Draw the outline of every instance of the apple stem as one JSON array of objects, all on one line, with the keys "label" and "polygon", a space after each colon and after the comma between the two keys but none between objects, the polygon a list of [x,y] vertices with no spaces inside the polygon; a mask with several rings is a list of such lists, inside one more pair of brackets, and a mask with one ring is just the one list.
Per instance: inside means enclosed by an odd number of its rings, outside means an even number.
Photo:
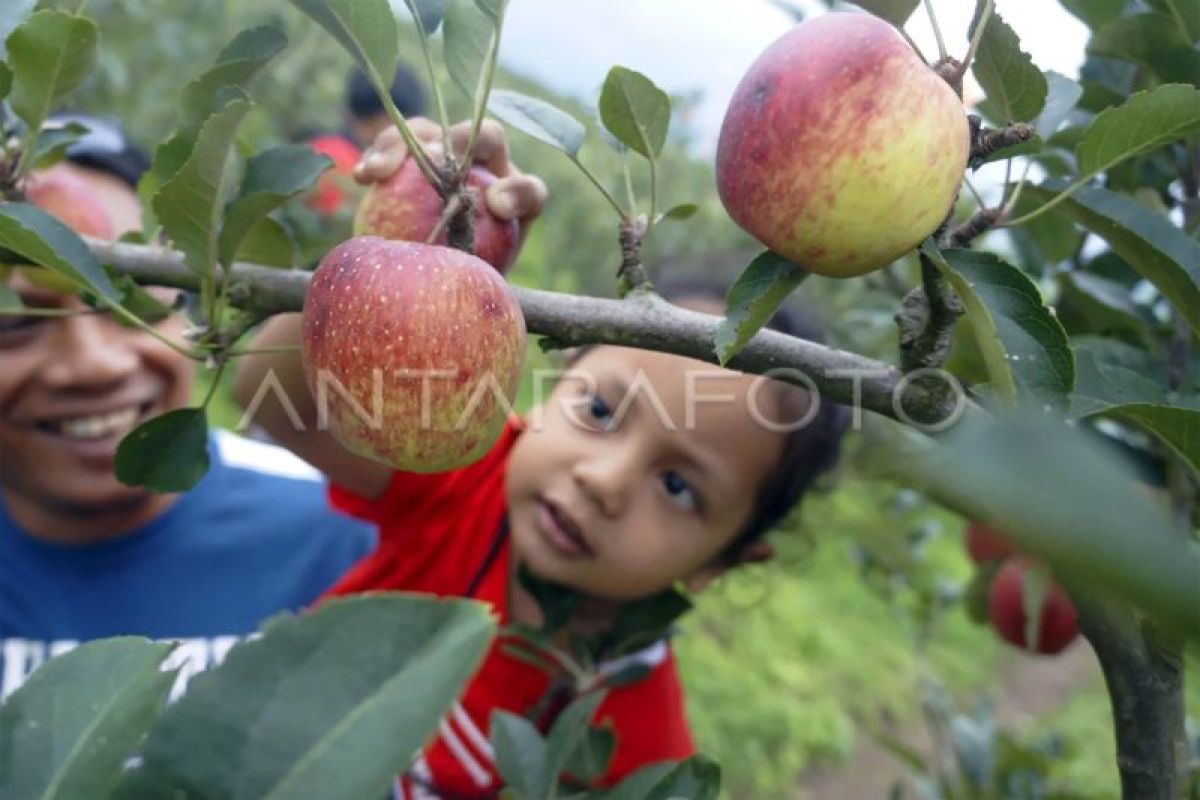
[{"label": "apple stem", "polygon": [[425,244],[432,244],[441,234],[446,229],[449,222],[454,215],[458,213],[462,205],[461,194],[454,194],[446,204],[436,224],[430,232],[425,241]]},{"label": "apple stem", "polygon": [[940,61],[947,58],[948,52],[936,16],[933,9],[931,0],[924,0],[924,4],[937,43]]},{"label": "apple stem", "polygon": [[475,198],[472,192],[465,186],[461,186],[446,206],[443,216],[448,217],[447,230],[447,242],[449,246],[469,253],[474,254],[474,228]]},{"label": "apple stem", "polygon": [[986,0],[971,39],[967,53],[962,60],[958,77],[960,81],[971,64],[981,43],[983,35],[994,8],[994,0]]},{"label": "apple stem", "polygon": [[635,291],[653,291],[653,286],[645,270],[641,260],[641,249],[647,226],[645,216],[639,216],[635,218],[624,218],[619,228],[619,237],[622,260],[618,272],[618,295],[624,297]]}]

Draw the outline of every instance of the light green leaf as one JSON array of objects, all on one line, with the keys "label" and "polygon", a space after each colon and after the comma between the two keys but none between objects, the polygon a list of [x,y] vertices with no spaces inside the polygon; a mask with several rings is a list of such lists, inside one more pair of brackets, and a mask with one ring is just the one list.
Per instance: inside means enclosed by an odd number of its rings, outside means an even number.
[{"label": "light green leaf", "polygon": [[1200,4],[1192,0],[1146,0],[1149,6],[1159,11],[1173,20],[1188,41],[1194,43],[1200,40]]},{"label": "light green leaf", "polygon": [[13,77],[11,69],[4,62],[0,61],[0,100],[6,98],[10,91],[12,86]]},{"label": "light green leaf", "polygon": [[287,228],[280,221],[268,216],[260,217],[242,241],[233,256],[239,259],[253,264],[283,268],[294,268],[296,258],[296,243]]},{"label": "light green leaf", "polygon": [[496,628],[483,603],[398,593],[378,593],[328,600],[298,615],[281,614],[265,623],[261,637],[237,644],[221,665],[192,679],[184,696],[166,710],[142,749],[143,763],[130,773],[119,799],[171,797],[180,786],[188,787],[189,796],[230,800],[313,800],[317,798],[385,798],[396,774],[405,771],[477,667]]},{"label": "light green leaf", "polygon": [[448,0],[443,24],[444,56],[446,68],[453,82],[467,98],[474,99],[486,57],[497,31],[495,22],[471,0]]},{"label": "light green leaf", "polygon": [[1040,635],[1040,622],[1048,587],[1049,576],[1043,567],[1035,564],[1021,574],[1021,596],[1022,612],[1025,617],[1024,637],[1028,652],[1037,652]]},{"label": "light green leaf", "polygon": [[547,770],[547,745],[535,726],[524,717],[501,710],[495,710],[492,715],[490,723],[491,739],[495,754],[495,761],[504,785],[521,798],[545,798],[549,796],[549,788],[554,775]]},{"label": "light green leaf", "polygon": [[1098,173],[1128,159],[1200,131],[1200,88],[1183,84],[1167,84],[1154,89],[1134,94],[1120,106],[1103,111],[1094,118],[1076,149],[1080,172],[1085,175]]},{"label": "light green leaf", "polygon": [[329,157],[316,153],[306,145],[276,147],[253,156],[248,160],[238,195],[225,209],[219,243],[219,261],[226,267],[232,263],[243,241],[269,213],[282,205],[290,198],[310,187],[332,163]]},{"label": "light green leaf", "polygon": [[546,738],[545,771],[553,780],[561,773],[575,754],[586,742],[592,718],[605,697],[605,691],[593,691],[580,696],[564,709],[555,720]]},{"label": "light green leaf", "polygon": [[52,269],[109,300],[118,300],[119,293],[85,243],[75,232],[51,215],[28,203],[0,203],[0,247],[12,251],[32,263]]},{"label": "light green leaf", "polygon": [[203,408],[184,408],[170,411],[144,422],[124,437],[118,446],[115,463],[115,475],[123,483],[165,493],[187,491],[197,484],[206,473],[209,466],[207,419]]},{"label": "light green leaf", "polygon": [[496,89],[491,92],[488,102],[488,110],[499,119],[534,138],[558,148],[573,158],[577,157],[586,135],[585,126],[571,115],[542,100],[512,91]]},{"label": "light green leaf", "polygon": [[[1188,236],[1168,220],[1132,199],[1097,187],[1086,187],[1076,191],[1071,197],[1058,205],[1057,209],[1102,238],[1144,278],[1151,282],[1188,322],[1194,331],[1200,332],[1200,243]],[[1052,199],[1065,187],[1059,182],[1027,187],[1026,191],[1043,200]]]},{"label": "light green leaf", "polygon": [[[996,12],[988,20],[972,67],[974,74],[990,100],[998,106],[1005,122],[1028,121],[1035,119],[1044,107],[1048,90],[1047,79],[1020,46],[1020,42],[1014,31]],[[973,21],[971,29],[973,35],[977,21]]]},{"label": "light green leaf", "polygon": [[[20,298],[12,288],[8,286],[6,280],[0,280],[0,314],[25,310],[25,307]],[[0,266],[0,273],[4,268]]]},{"label": "light green leaf", "polygon": [[1043,139],[1049,138],[1067,118],[1082,97],[1083,89],[1078,83],[1054,71],[1046,71],[1044,75],[1048,88],[1045,104],[1034,125],[1037,135]]},{"label": "light green leaf", "polygon": [[602,123],[619,141],[649,159],[654,159],[659,155],[665,142],[670,122],[671,109],[669,97],[645,76],[635,71],[617,66],[609,71],[603,86],[599,103],[599,112]]},{"label": "light green leaf", "polygon": [[1129,421],[1150,432],[1188,464],[1194,475],[1200,477],[1200,407],[1183,407],[1172,405],[1158,405],[1146,403],[1136,403],[1113,407],[1105,412]]},{"label": "light green leaf", "polygon": [[898,28],[902,28],[919,4],[921,0],[854,0],[854,4],[867,11],[889,22]]},{"label": "light green leaf", "polygon": [[674,206],[661,214],[659,219],[667,219],[679,221],[685,220],[693,216],[699,211],[699,205],[692,203],[685,203]]},{"label": "light green leaf", "polygon": [[220,108],[220,96],[227,87],[236,87],[244,92],[248,90],[252,80],[271,59],[286,47],[287,39],[282,31],[269,24],[241,31],[219,54],[213,66],[184,87],[182,96],[180,130],[194,130]]},{"label": "light green leaf", "polygon": [[174,176],[163,184],[154,198],[153,207],[160,223],[175,246],[182,251],[189,267],[200,276],[209,276],[218,259],[218,243],[219,225],[224,204],[223,191],[228,163],[237,129],[251,105],[247,100],[236,100],[229,103],[201,126],[192,154]]},{"label": "light green leaf", "polygon": [[122,775],[125,763],[155,719],[175,675],[159,669],[172,646],[131,636],[88,642],[43,664],[0,708],[0,797],[45,800],[70,800],[109,797]]},{"label": "light green leaf", "polygon": [[289,0],[292,4],[319,24],[339,42],[372,80],[378,90],[386,92],[396,70],[399,59],[399,24],[388,0]]},{"label": "light green leaf", "polygon": [[4,4],[0,6],[0,58],[4,58],[6,54],[6,41],[8,37],[17,26],[21,24],[36,4],[37,0],[7,0]]},{"label": "light green leaf", "polygon": [[75,122],[71,122],[65,126],[54,128],[43,127],[37,138],[32,151],[32,163],[35,168],[42,169],[49,167],[65,158],[67,149],[79,139],[88,130],[85,126]]},{"label": "light green leaf", "polygon": [[765,251],[751,262],[728,291],[726,297],[727,316],[719,325],[714,337],[714,351],[721,365],[728,363],[767,322],[788,296],[810,274],[772,251]]},{"label": "light green leaf", "polygon": [[967,315],[987,366],[991,381],[1000,396],[1009,402],[1021,398],[1043,404],[1065,407],[1075,379],[1073,358],[1063,326],[1045,305],[1035,284],[1020,270],[991,253],[957,249],[942,251],[940,255],[923,246],[923,250],[942,269],[967,308]]},{"label": "light green leaf", "polygon": [[94,69],[97,53],[98,29],[96,23],[89,19],[53,10],[37,11],[14,30],[7,40],[7,62],[12,74],[12,85],[9,102],[17,115],[25,121],[31,131],[38,131],[46,117]]},{"label": "light green leaf", "polygon": [[1124,60],[1149,67],[1162,82],[1191,83],[1200,79],[1200,52],[1193,48],[1185,33],[1171,17],[1158,13],[1146,13],[1122,17],[1095,33],[1088,42],[1087,50],[1089,54]]}]

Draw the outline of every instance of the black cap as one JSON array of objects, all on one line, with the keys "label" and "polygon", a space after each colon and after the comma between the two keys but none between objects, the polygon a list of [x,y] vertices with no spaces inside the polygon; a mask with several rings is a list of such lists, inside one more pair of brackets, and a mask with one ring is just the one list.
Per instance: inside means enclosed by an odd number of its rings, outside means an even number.
[{"label": "black cap", "polygon": [[66,151],[67,160],[78,165],[111,174],[136,189],[138,181],[150,165],[147,155],[127,138],[120,122],[114,118],[72,113],[59,113],[51,116],[43,126],[43,130],[50,130],[74,123],[84,126],[87,130]]},{"label": "black cap", "polygon": [[[414,72],[402,63],[396,70],[389,92],[393,101],[402,115],[406,117],[422,114],[425,108],[425,95],[423,86]],[[368,77],[359,68],[355,68],[351,73],[347,83],[346,98],[347,108],[354,117],[361,119],[373,116],[384,111],[381,101]]]}]

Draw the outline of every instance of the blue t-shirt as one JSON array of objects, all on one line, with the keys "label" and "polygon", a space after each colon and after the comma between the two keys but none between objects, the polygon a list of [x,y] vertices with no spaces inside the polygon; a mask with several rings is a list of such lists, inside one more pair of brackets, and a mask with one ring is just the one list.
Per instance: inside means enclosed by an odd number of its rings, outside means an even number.
[{"label": "blue t-shirt", "polygon": [[187,677],[219,661],[238,638],[255,631],[264,619],[277,612],[304,608],[375,545],[375,529],[330,509],[320,475],[285,450],[218,431],[210,440],[211,468],[197,486],[179,497],[161,517],[127,534],[94,544],[66,545],[41,541],[18,529],[0,499],[0,698],[9,695],[42,661],[85,640],[120,635],[182,640],[170,661]]}]

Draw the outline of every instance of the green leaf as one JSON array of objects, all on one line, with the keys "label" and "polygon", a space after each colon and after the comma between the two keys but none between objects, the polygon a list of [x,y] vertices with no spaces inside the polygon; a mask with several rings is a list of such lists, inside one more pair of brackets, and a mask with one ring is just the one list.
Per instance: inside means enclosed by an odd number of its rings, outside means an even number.
[{"label": "green leaf", "polygon": [[1123,459],[1090,435],[1039,412],[1024,411],[993,418],[970,414],[936,443],[915,451],[895,452],[891,472],[970,518],[985,519],[1003,529],[1019,550],[1045,562],[1066,584],[1076,579],[1094,591],[1112,593],[1137,606],[1164,624],[1200,639],[1200,620],[1196,613],[1197,588],[1200,584],[1200,552],[1191,545],[1187,532],[1177,527],[1168,510],[1146,496]]},{"label": "green leaf", "polygon": [[118,446],[115,464],[115,476],[123,483],[165,493],[187,491],[197,484],[208,470],[209,464],[207,419],[203,408],[183,408],[170,411],[144,422],[124,437]]},{"label": "green leaf", "polygon": [[546,773],[552,780],[557,778],[580,748],[585,745],[593,716],[606,696],[604,691],[594,691],[585,694],[577,698],[561,712],[555,720],[546,738],[544,769]]},{"label": "green leaf", "polygon": [[867,11],[889,22],[898,28],[902,28],[919,4],[921,0],[854,0],[854,4]]},{"label": "green leaf", "polygon": [[4,58],[7,52],[5,44],[8,37],[17,26],[21,24],[36,4],[37,0],[7,0],[4,4],[0,6],[0,58]]},{"label": "green leaf", "polygon": [[1020,270],[993,254],[979,251],[952,249],[930,257],[945,273],[967,308],[967,315],[988,367],[989,375],[1000,396],[1009,401],[1019,397],[1050,405],[1065,407],[1075,379],[1073,356],[1061,324],[1045,305],[1035,284]]},{"label": "green leaf", "polygon": [[160,187],[153,200],[153,208],[163,228],[176,247],[182,251],[189,267],[200,276],[208,276],[217,262],[219,225],[224,204],[223,191],[228,163],[237,129],[251,105],[247,100],[233,100],[202,125],[190,156],[177,173]]},{"label": "green leaf", "polygon": [[635,71],[618,66],[611,69],[605,79],[599,102],[600,117],[605,128],[624,144],[649,159],[654,159],[659,155],[665,142],[669,126],[671,111],[669,96],[645,76]]},{"label": "green leaf", "polygon": [[1183,84],[1167,84],[1151,90],[1134,94],[1120,106],[1100,112],[1088,127],[1076,150],[1080,173],[1089,176],[1110,168],[1120,162],[1200,131],[1200,88]]},{"label": "green leaf", "polygon": [[599,779],[608,772],[616,745],[616,737],[610,727],[591,727],[586,729],[582,743],[568,759],[565,770],[568,774],[582,782],[589,783]]},{"label": "green leaf", "polygon": [[[173,313],[173,309],[159,300],[134,281],[132,277],[125,275],[119,275],[114,282],[121,294],[121,304],[124,308],[144,322],[151,324],[156,324],[166,319]],[[131,327],[135,324],[121,317],[116,317],[114,321]]]},{"label": "green leaf", "polygon": [[673,772],[676,765],[670,762],[663,762],[644,767],[632,773],[610,792],[604,796],[604,800],[646,800],[651,790]]},{"label": "green leaf", "polygon": [[227,87],[236,87],[245,93],[253,79],[269,61],[286,47],[287,39],[282,31],[270,24],[241,31],[219,54],[212,67],[184,87],[181,102],[181,131],[194,130],[221,108],[219,99]]},{"label": "green leaf", "polygon": [[810,273],[771,251],[765,251],[751,262],[728,291],[726,296],[727,316],[719,325],[714,337],[714,351],[721,365],[727,364],[766,323],[788,296]]},{"label": "green leaf", "polygon": [[1146,0],[1149,6],[1168,16],[1172,19],[1189,42],[1197,42],[1200,38],[1200,5],[1192,0]]},{"label": "green leaf", "polygon": [[0,797],[46,800],[70,800],[109,797],[122,775],[125,763],[155,719],[175,676],[173,671],[164,672],[159,668],[173,646],[129,636],[88,642],[43,664],[0,708]]},{"label": "green leaf", "polygon": [[1048,139],[1067,118],[1082,97],[1083,89],[1078,83],[1054,71],[1046,71],[1044,75],[1048,89],[1045,104],[1034,124],[1037,135],[1043,139]]},{"label": "green leaf", "polygon": [[[23,311],[25,307],[17,293],[8,285],[6,280],[7,276],[0,276],[6,279],[0,279],[0,315],[9,312]],[[4,268],[0,267],[0,272],[4,272]]]},{"label": "green leaf", "polygon": [[40,169],[47,168],[64,159],[68,148],[73,144],[78,141],[81,135],[87,132],[86,126],[73,122],[62,127],[49,129],[43,128],[40,132],[32,150],[32,163],[35,168]]},{"label": "green leaf", "polygon": [[1094,30],[1102,27],[1110,23],[1121,15],[1129,0],[1059,0],[1060,4],[1069,12]]},{"label": "green leaf", "polygon": [[[1102,238],[1145,279],[1151,282],[1187,321],[1194,331],[1200,332],[1200,244],[1163,217],[1130,198],[1096,187],[1086,187],[1078,190],[1069,198],[1058,205],[1057,209]],[[1027,186],[1026,191],[1044,200],[1054,197],[1065,187],[1060,183],[1049,183],[1038,186]]]},{"label": "green leaf", "polygon": [[688,798],[688,800],[716,800],[720,787],[720,768],[713,760],[701,755],[696,755],[680,763],[658,781],[646,796],[646,800],[675,800],[675,798]]},{"label": "green leaf", "polygon": [[577,157],[586,135],[585,126],[571,115],[542,100],[512,91],[496,89],[491,92],[488,102],[488,110],[499,119],[532,137],[562,150],[573,158]]},{"label": "green leaf", "polygon": [[554,775],[547,769],[547,744],[533,724],[523,717],[499,709],[493,712],[490,723],[491,739],[495,754],[495,763],[504,785],[515,792],[518,798],[540,799],[548,797],[550,785]]},{"label": "green leaf", "polygon": [[1088,53],[1127,61],[1147,66],[1164,82],[1192,83],[1200,79],[1200,51],[1195,50],[1185,33],[1171,17],[1157,13],[1146,13],[1120,18],[1094,34],[1087,44]]},{"label": "green leaf", "polygon": [[1083,271],[1073,271],[1059,274],[1060,293],[1058,305],[1060,319],[1069,330],[1082,332],[1111,333],[1115,331],[1128,332],[1143,340],[1150,337],[1150,328],[1155,322],[1149,310],[1134,303],[1128,287],[1115,281]]},{"label": "green leaf", "polygon": [[294,269],[296,258],[296,243],[288,229],[279,221],[271,217],[262,217],[246,235],[232,257],[257,265]]},{"label": "green leaf", "polygon": [[2,203],[0,207],[0,247],[12,251],[32,263],[52,269],[68,277],[76,283],[85,286],[100,296],[114,301],[120,296],[97,259],[93,256],[84,241],[71,229],[51,215],[28,203]]},{"label": "green leaf", "polygon": [[11,69],[4,62],[0,61],[0,100],[6,98],[12,88],[13,76]]},{"label": "green leaf", "polygon": [[432,36],[441,25],[446,10],[447,0],[405,0],[406,5],[420,25],[420,29],[425,37]]},{"label": "green leaf", "polygon": [[281,614],[267,621],[260,637],[237,644],[221,665],[192,679],[185,695],[166,710],[142,749],[143,763],[131,774],[120,797],[127,799],[174,797],[185,786],[189,796],[235,800],[311,800],[315,798],[387,798],[394,775],[405,770],[476,669],[491,640],[496,626],[482,603],[399,593],[377,593],[325,601],[299,615]]},{"label": "green leaf", "polygon": [[1134,403],[1110,408],[1105,413],[1127,420],[1150,432],[1188,464],[1195,476],[1200,477],[1200,408],[1194,407],[1187,408],[1174,405],[1159,405],[1147,403]]},{"label": "green leaf", "polygon": [[1021,597],[1022,611],[1025,616],[1024,636],[1027,650],[1036,653],[1040,636],[1040,620],[1048,586],[1049,577],[1043,566],[1033,565],[1021,574]]},{"label": "green leaf", "polygon": [[231,264],[243,241],[270,212],[281,206],[290,198],[310,187],[333,162],[329,157],[315,152],[308,146],[295,145],[276,147],[258,154],[249,159],[238,195],[225,209],[219,243],[219,260],[226,267]]},{"label": "green leaf", "polygon": [[615,657],[637,652],[668,636],[677,620],[692,609],[693,605],[689,598],[674,588],[669,588],[653,595],[623,604],[612,627],[603,637],[602,651],[605,657]]},{"label": "green leaf", "polygon": [[1091,347],[1079,346],[1074,349],[1078,374],[1076,386],[1071,396],[1071,407],[1067,418],[1072,420],[1103,413],[1115,407],[1140,403],[1157,404],[1167,403],[1166,392],[1162,387],[1139,372],[1105,360]]},{"label": "green leaf", "polygon": [[11,93],[8,100],[16,114],[25,121],[31,131],[38,131],[46,117],[92,70],[96,62],[98,31],[96,23],[89,19],[53,10],[44,10],[35,13],[13,31],[7,41],[7,63],[13,75]]},{"label": "green leaf", "polygon": [[497,31],[495,22],[471,0],[448,0],[443,24],[444,58],[446,68],[453,82],[467,98],[474,99],[486,57]]},{"label": "green leaf", "polygon": [[[973,72],[990,100],[997,104],[1006,122],[1034,120],[1044,107],[1048,90],[1047,79],[1033,62],[1030,56],[1021,49],[1019,40],[1014,31],[997,13],[993,13],[987,22],[973,65]],[[973,21],[971,28],[972,35],[978,22]]]},{"label": "green leaf", "polygon": [[699,209],[699,205],[692,203],[685,203],[674,206],[661,214],[660,218],[680,221],[685,220],[695,215]]},{"label": "green leaf", "polygon": [[292,4],[319,24],[339,42],[372,80],[378,90],[386,93],[399,62],[399,24],[388,0],[289,0]]}]

